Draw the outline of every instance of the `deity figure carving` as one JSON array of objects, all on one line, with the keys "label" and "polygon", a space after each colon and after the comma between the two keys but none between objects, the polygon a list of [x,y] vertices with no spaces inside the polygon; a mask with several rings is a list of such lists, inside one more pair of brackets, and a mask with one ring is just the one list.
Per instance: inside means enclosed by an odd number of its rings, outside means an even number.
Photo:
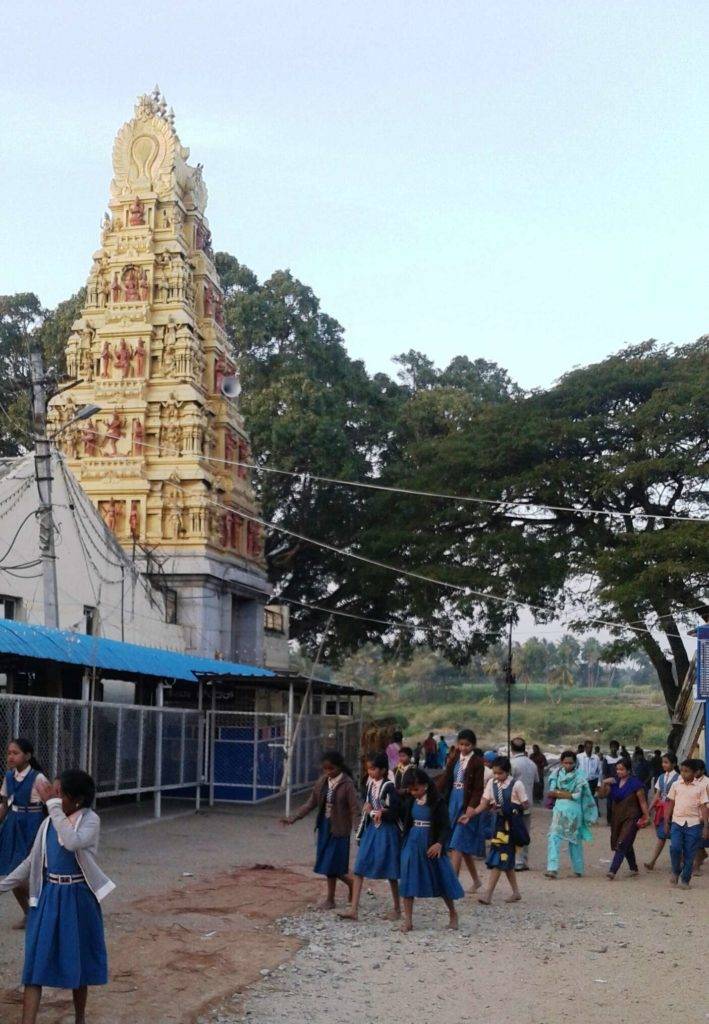
[{"label": "deity figure carving", "polygon": [[123,289],[121,284],[118,279],[118,275],[115,271],[113,278],[113,282],[111,288],[111,295],[113,303],[117,303],[121,301],[123,294]]},{"label": "deity figure carving", "polygon": [[174,539],[179,539],[184,532],[183,521],[184,510],[178,502],[174,501],[169,507],[168,514],[169,534]]},{"label": "deity figure carving", "polygon": [[129,518],[129,524],[130,534],[135,540],[139,535],[139,523],[138,502],[134,499],[131,503]]},{"label": "deity figure carving", "polygon": [[164,374],[168,376],[175,372],[176,366],[175,352],[176,346],[176,329],[174,321],[170,318],[164,330],[162,366]]},{"label": "deity figure carving", "polygon": [[142,421],[135,417],[132,422],[132,453],[134,456],[138,456],[142,455],[144,446],[144,429]]},{"label": "deity figure carving", "polygon": [[106,338],[102,345],[100,356],[101,366],[101,377],[108,377],[112,360],[111,351],[109,342]]},{"label": "deity figure carving", "polygon": [[145,224],[145,212],[143,202],[137,197],[128,209],[128,222],[129,226],[141,226]]},{"label": "deity figure carving", "polygon": [[214,390],[217,394],[221,394],[221,390],[224,379],[226,375],[226,362],[223,354],[219,354],[215,360],[214,371]]},{"label": "deity figure carving", "polygon": [[224,438],[224,456],[226,464],[233,462],[236,451],[236,441],[231,431],[226,430]]},{"label": "deity figure carving", "polygon": [[118,454],[117,449],[117,442],[123,437],[124,421],[116,408],[108,421],[106,421],[107,432],[103,440],[103,446],[108,456],[115,456]]},{"label": "deity figure carving", "polygon": [[120,505],[114,498],[109,501],[101,503],[100,508],[105,524],[112,532],[116,532],[119,524],[119,520],[121,512]]},{"label": "deity figure carving", "polygon": [[147,272],[144,267],[140,273],[138,290],[141,301],[147,301],[149,297],[149,282]]},{"label": "deity figure carving", "polygon": [[96,456],[97,452],[98,431],[92,422],[89,422],[83,430],[83,440],[84,454],[87,456],[92,457]]},{"label": "deity figure carving", "polygon": [[223,301],[222,297],[218,295],[216,299],[215,315],[215,319],[218,324],[223,327],[224,325],[224,312]]},{"label": "deity figure carving", "polygon": [[248,444],[244,441],[240,440],[238,446],[238,463],[237,476],[242,479],[246,478],[248,474],[248,465],[250,458],[250,450]]},{"label": "deity figure carving", "polygon": [[147,354],[145,345],[145,341],[142,337],[138,339],[134,352],[135,366],[135,373],[136,377],[141,378],[145,375],[145,363]]},{"label": "deity figure carving", "polygon": [[160,444],[161,454],[167,456],[180,454],[182,435],[182,429],[180,421],[180,410],[183,403],[176,400],[174,393],[171,393],[168,400],[162,404],[162,409],[160,433]]},{"label": "deity figure carving", "polygon": [[121,378],[125,380],[130,376],[131,365],[133,357],[133,353],[131,348],[127,343],[125,338],[121,338],[114,356],[114,365],[119,370]]},{"label": "deity figure carving", "polygon": [[161,212],[161,226],[164,228],[169,228],[173,225],[170,217],[170,213],[168,208],[164,207]]},{"label": "deity figure carving", "polygon": [[204,287],[203,308],[205,317],[210,317],[213,315],[214,305],[211,288],[208,283],[205,283]]},{"label": "deity figure carving", "polygon": [[99,276],[97,288],[97,307],[103,309],[108,305],[110,298],[110,290],[107,282],[105,278]]},{"label": "deity figure carving", "polygon": [[247,525],[247,554],[253,557],[258,557],[261,552],[261,528],[259,524],[250,520]]},{"label": "deity figure carving", "polygon": [[139,300],[138,279],[138,274],[136,268],[131,266],[126,269],[123,274],[123,281],[125,288],[125,300],[129,302]]}]

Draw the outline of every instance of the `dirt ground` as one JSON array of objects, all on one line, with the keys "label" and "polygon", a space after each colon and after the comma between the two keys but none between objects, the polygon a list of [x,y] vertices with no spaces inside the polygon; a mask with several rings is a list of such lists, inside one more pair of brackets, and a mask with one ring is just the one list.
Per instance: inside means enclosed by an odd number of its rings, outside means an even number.
[{"label": "dirt ground", "polygon": [[[279,807],[273,804],[258,808],[219,809],[147,823],[133,808],[104,812],[101,862],[119,888],[104,904],[112,980],[108,988],[92,990],[89,1005],[90,1024],[192,1024],[202,1022],[270,1024],[304,1016],[313,1024],[357,1024],[395,1019],[408,1024],[434,1014],[456,1024],[475,1016],[482,1019],[523,1014],[528,1024],[554,1024],[588,1011],[636,1024],[668,1014],[687,1022],[709,1020],[704,1004],[703,949],[708,906],[706,876],[684,893],[668,886],[666,853],[654,874],[607,882],[608,830],[601,824],[587,853],[588,876],[549,882],[542,877],[546,811],[536,810],[530,872],[520,877],[524,902],[506,906],[502,880],[493,907],[481,907],[470,896],[462,903],[460,933],[446,931],[444,909],[434,901],[422,901],[415,907],[415,932],[403,937],[378,916],[386,907],[386,884],[374,883],[363,901],[362,921],[357,925],[309,909],[321,888],[311,875],[313,819],[284,831],[278,823]],[[8,1024],[19,1011],[22,935],[8,927],[18,918],[15,903],[8,894],[0,903],[0,1020]],[[73,1020],[66,994],[49,990],[40,1019],[47,1024],[66,1024]],[[649,849],[653,838],[647,831],[640,839],[640,855]]]}]

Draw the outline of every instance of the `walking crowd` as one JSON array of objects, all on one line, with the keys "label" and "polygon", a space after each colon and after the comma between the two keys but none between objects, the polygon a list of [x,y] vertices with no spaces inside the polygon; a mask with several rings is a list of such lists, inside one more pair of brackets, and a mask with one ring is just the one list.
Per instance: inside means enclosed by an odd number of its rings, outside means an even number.
[{"label": "walking crowd", "polygon": [[[357,921],[363,884],[368,879],[388,879],[393,903],[387,917],[402,921],[402,931],[412,930],[415,899],[440,898],[448,910],[450,928],[457,928],[456,902],[465,895],[459,877],[465,865],[478,903],[488,906],[503,875],[510,889],[506,903],[522,899],[517,875],[528,870],[534,804],[542,802],[550,810],[545,878],[558,879],[565,847],[572,872],[579,879],[585,872],[584,846],[593,839],[592,826],[599,821],[599,801],[605,800],[612,856],[606,878],[614,880],[625,861],[631,878],[640,874],[634,847],[638,831],[653,823],[658,841],[645,869],[653,872],[668,840],[670,845],[670,883],[688,889],[692,876],[701,873],[709,840],[709,784],[703,760],[689,758],[678,765],[675,755],[657,750],[649,760],[638,746],[632,756],[618,742],[611,742],[605,755],[589,741],[572,750],[565,750],[552,767],[536,743],[529,755],[523,737],[511,740],[509,757],[494,750],[481,751],[472,729],[462,729],[450,749],[442,736],[438,742],[432,734],[414,750],[403,744],[401,733],[395,733],[385,752],[367,755],[361,792],[338,751],[323,754],[322,773],[306,803],[282,823],[289,825],[316,810],[317,855],[314,871],[325,876],[328,890],[320,909],[335,909],[338,880],[348,889],[349,906],[339,914],[344,918]],[[356,828],[357,853],[350,873],[350,836]],[[485,884],[480,879],[479,864],[488,868]]]}]

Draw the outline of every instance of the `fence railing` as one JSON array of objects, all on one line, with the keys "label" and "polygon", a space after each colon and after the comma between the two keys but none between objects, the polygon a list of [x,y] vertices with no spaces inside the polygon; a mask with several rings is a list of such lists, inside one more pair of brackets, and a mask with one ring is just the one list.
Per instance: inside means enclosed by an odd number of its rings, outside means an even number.
[{"label": "fence railing", "polygon": [[9,694],[0,696],[0,750],[4,750],[12,736],[24,736],[33,743],[36,757],[48,777],[53,778],[67,767],[80,767],[94,775],[97,786],[97,796],[104,797],[195,787],[203,778],[200,763],[202,718],[199,712],[192,710],[90,702]]},{"label": "fence railing", "polygon": [[199,802],[202,785],[209,784],[209,799],[253,803],[311,785],[319,775],[321,754],[328,749],[339,749],[353,769],[359,768],[360,727],[357,721],[312,715],[302,717],[286,772],[286,751],[293,729],[286,713],[207,711],[96,702],[0,693],[0,751],[5,750],[12,736],[24,736],[33,743],[37,759],[48,777],[54,778],[66,767],[80,767],[94,775],[99,798],[156,793],[156,815],[160,813],[159,793],[182,790]]}]

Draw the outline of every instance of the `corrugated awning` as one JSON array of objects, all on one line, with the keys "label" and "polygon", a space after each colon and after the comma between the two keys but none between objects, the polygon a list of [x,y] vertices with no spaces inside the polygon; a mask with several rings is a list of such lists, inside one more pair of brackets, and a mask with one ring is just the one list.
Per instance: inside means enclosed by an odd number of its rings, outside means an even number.
[{"label": "corrugated awning", "polygon": [[142,677],[157,680],[179,680],[194,683],[207,673],[214,678],[222,676],[271,679],[276,674],[265,668],[128,643],[110,639],[9,620],[0,620],[0,661],[11,659],[29,659],[54,662],[97,670],[115,679]]},{"label": "corrugated awning", "polygon": [[[375,691],[346,684],[316,678],[312,679],[312,691],[318,694],[347,697],[356,696],[376,696]],[[293,685],[295,692],[301,694],[307,690],[310,683],[310,678],[299,673],[279,673],[273,672],[262,684],[264,688],[286,691]],[[241,674],[222,674],[218,680],[209,673],[200,671],[196,674],[206,683],[219,682],[225,684],[242,684],[249,685],[250,681]]]}]

